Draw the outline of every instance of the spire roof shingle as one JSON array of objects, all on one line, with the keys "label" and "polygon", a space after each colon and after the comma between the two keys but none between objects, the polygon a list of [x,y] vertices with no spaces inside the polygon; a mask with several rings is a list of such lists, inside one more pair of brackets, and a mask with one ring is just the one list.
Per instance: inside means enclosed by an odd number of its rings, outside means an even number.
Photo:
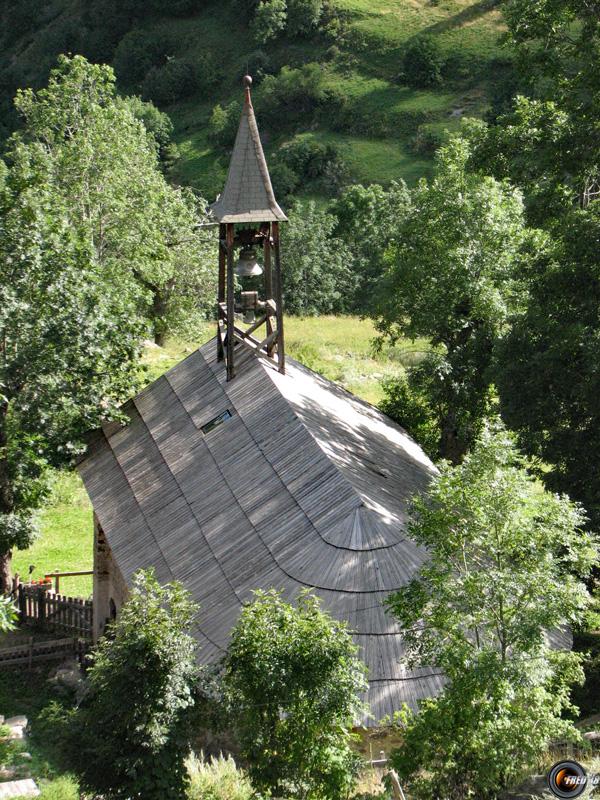
[{"label": "spire roof shingle", "polygon": [[267,165],[262,146],[252,104],[249,85],[250,81],[246,77],[245,101],[233,150],[227,179],[223,192],[210,207],[215,218],[222,223],[237,223],[283,221],[287,219],[275,198]]}]

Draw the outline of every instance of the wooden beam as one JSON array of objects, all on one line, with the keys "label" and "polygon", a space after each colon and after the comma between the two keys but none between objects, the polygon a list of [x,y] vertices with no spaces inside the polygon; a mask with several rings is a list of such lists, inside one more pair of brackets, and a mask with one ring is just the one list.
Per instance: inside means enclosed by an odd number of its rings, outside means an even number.
[{"label": "wooden beam", "polygon": [[281,373],[285,373],[285,359],[284,338],[283,315],[282,288],[281,266],[280,255],[280,235],[278,222],[273,222],[272,224],[274,255],[275,257],[275,292],[276,314],[278,335],[277,340],[278,369]]},{"label": "wooden beam", "polygon": [[[268,303],[273,298],[272,276],[272,270],[271,251],[272,247],[271,232],[271,225],[269,224],[264,241],[264,277],[265,297]],[[267,314],[266,322],[267,334],[270,335],[273,330],[272,322]],[[270,344],[268,350],[269,357],[273,357],[273,344]]]},{"label": "wooden beam", "polygon": [[226,360],[227,372],[227,381],[231,380],[235,376],[234,359],[234,292],[233,255],[234,227],[233,223],[227,223],[226,228],[226,286],[227,292],[226,296],[227,316]]},{"label": "wooden beam", "polygon": [[225,356],[220,325],[220,319],[221,315],[220,304],[224,302],[225,298],[226,266],[226,227],[222,222],[219,226],[218,261],[218,293],[217,300],[218,304],[217,313],[217,325],[218,329],[217,342],[217,361],[223,361]]}]

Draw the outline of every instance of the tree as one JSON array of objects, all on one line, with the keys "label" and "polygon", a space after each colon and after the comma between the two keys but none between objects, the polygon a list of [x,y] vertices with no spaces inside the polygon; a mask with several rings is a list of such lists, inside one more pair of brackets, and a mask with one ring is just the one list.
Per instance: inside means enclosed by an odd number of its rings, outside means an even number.
[{"label": "tree", "polygon": [[428,495],[415,498],[409,525],[410,536],[428,551],[429,559],[407,586],[390,597],[388,606],[403,628],[410,666],[429,666],[443,673],[447,682],[440,696],[423,702],[418,716],[404,710],[403,744],[391,759],[415,798],[492,798],[538,759],[553,737],[577,738],[573,724],[560,715],[570,709],[569,687],[575,680],[582,682],[581,655],[550,647],[550,636],[564,644],[566,637],[555,634],[563,626],[577,624],[591,601],[584,582],[598,558],[597,540],[583,531],[584,517],[581,509],[566,498],[544,492],[528,472],[508,433],[497,423],[487,426],[460,466],[443,465],[430,486]]},{"label": "tree", "polygon": [[282,244],[285,254],[284,305],[288,313],[307,315],[345,311],[351,302],[356,283],[351,254],[342,241],[332,236],[336,221],[333,216],[318,209],[312,200],[305,204],[297,202],[289,216],[289,223],[282,229]]},{"label": "tree", "polygon": [[357,649],[345,624],[337,621],[321,610],[319,600],[307,593],[301,595],[295,607],[283,601],[279,592],[255,592],[255,600],[244,607],[240,619],[233,632],[225,663],[224,684],[244,757],[248,762],[250,776],[256,789],[299,800],[341,800],[352,786],[357,760],[348,746],[349,728],[361,709],[359,694],[365,690],[364,667],[356,656]]},{"label": "tree", "polygon": [[152,571],[136,573],[128,599],[111,628],[111,635],[102,639],[94,655],[94,663],[88,673],[88,688],[83,700],[67,721],[70,759],[79,777],[83,789],[113,800],[125,800],[133,797],[180,800],[184,795],[187,776],[184,762],[189,753],[192,730],[190,724],[198,672],[195,655],[196,643],[190,632],[197,610],[184,589],[177,583],[160,586]]},{"label": "tree", "polygon": [[317,29],[323,12],[323,0],[287,0],[287,30],[290,36],[308,35]]},{"label": "tree", "polygon": [[594,526],[600,519],[600,493],[594,480],[597,409],[597,342],[600,335],[597,288],[600,265],[599,252],[600,151],[598,141],[600,78],[597,55],[600,45],[600,20],[595,5],[581,0],[510,0],[502,8],[528,97],[518,97],[512,110],[490,128],[469,126],[474,143],[473,166],[513,180],[524,190],[528,219],[547,230],[552,243],[551,253],[540,258],[538,268],[530,272],[530,298],[525,313],[513,319],[513,331],[498,351],[498,383],[502,412],[509,424],[518,430],[521,444],[532,454],[542,458],[550,468],[543,476],[547,485],[568,493],[585,504]]},{"label": "tree", "polygon": [[114,61],[114,68],[121,85],[128,86],[139,86],[152,68],[159,67],[165,63],[172,49],[172,42],[163,34],[159,34],[136,28],[127,33],[119,43],[115,52]]},{"label": "tree", "polygon": [[585,506],[594,529],[600,522],[600,490],[597,479],[600,469],[599,441],[600,421],[600,297],[598,291],[600,284],[600,205],[594,202],[587,210],[576,210],[563,218],[562,235],[547,258],[539,262],[531,277],[529,302],[526,311],[515,319],[510,331],[497,348],[495,378],[499,391],[501,412],[509,425],[517,432],[523,447],[544,463],[543,480],[552,489],[568,492]]},{"label": "tree", "polygon": [[354,308],[361,312],[367,312],[371,306],[376,287],[386,266],[385,255],[394,239],[398,226],[406,214],[410,205],[410,194],[404,182],[392,181],[387,189],[375,183],[368,186],[356,184],[344,188],[337,199],[331,203],[330,210],[337,220],[333,235],[344,242],[352,252],[357,281],[357,288]]},{"label": "tree", "polygon": [[286,0],[261,0],[256,9],[251,25],[251,30],[254,40],[259,44],[264,44],[270,40],[277,37],[285,28],[287,20],[287,5]]},{"label": "tree", "polygon": [[403,58],[404,76],[408,84],[416,88],[426,88],[439,85],[442,81],[442,71],[444,60],[438,41],[435,36],[428,34],[422,34],[413,38],[409,43]]},{"label": "tree", "polygon": [[489,408],[491,379],[488,374],[495,340],[505,326],[509,313],[521,300],[523,271],[527,247],[532,242],[541,247],[541,240],[525,230],[521,195],[508,184],[466,173],[469,148],[464,140],[454,139],[438,152],[438,174],[430,184],[424,179],[413,192],[411,206],[399,224],[390,251],[388,267],[373,305],[376,324],[382,336],[393,341],[404,335],[412,339],[425,336],[431,343],[432,351],[411,378],[433,409],[439,425],[439,454],[457,464],[467,450]]},{"label": "tree", "polygon": [[[126,283],[133,276],[140,288],[140,314],[147,319],[153,335],[160,340],[176,315],[180,304],[186,317],[191,303],[201,315],[212,305],[213,291],[209,259],[213,250],[206,232],[197,227],[204,214],[204,201],[196,201],[191,191],[174,188],[167,183],[160,170],[156,146],[128,103],[116,98],[114,73],[109,67],[90,64],[82,57],[62,58],[49,79],[48,87],[35,93],[29,90],[19,92],[15,102],[25,121],[24,131],[12,143],[27,147],[32,159],[48,153],[52,160],[56,190],[64,199],[64,209],[73,228],[91,241],[95,262],[110,275],[115,271]],[[178,288],[186,288],[186,295],[179,295]]]},{"label": "tree", "polygon": [[153,103],[143,101],[140,97],[130,96],[123,99],[134,117],[141,122],[148,133],[152,135],[158,149],[158,154],[163,172],[168,173],[179,157],[177,145],[172,140],[174,127],[170,117],[165,113],[160,111]]},{"label": "tree", "polygon": [[133,281],[126,282],[116,270],[108,271],[95,260],[91,240],[79,234],[70,223],[68,211],[54,184],[54,164],[40,145],[31,149],[18,145],[12,150],[12,164],[0,193],[0,433],[0,592],[9,590],[11,550],[28,548],[37,532],[36,512],[47,494],[46,465],[64,463],[80,451],[82,434],[102,421],[119,415],[118,407],[136,386],[139,345],[144,331],[137,312],[138,290]]}]

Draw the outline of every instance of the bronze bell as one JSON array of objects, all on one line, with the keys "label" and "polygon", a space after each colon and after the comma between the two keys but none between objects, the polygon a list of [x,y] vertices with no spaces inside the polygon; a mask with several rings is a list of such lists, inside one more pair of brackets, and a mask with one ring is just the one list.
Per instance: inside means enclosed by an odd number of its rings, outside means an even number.
[{"label": "bronze bell", "polygon": [[244,246],[241,250],[237,263],[234,270],[236,275],[240,278],[251,277],[257,276],[262,274],[263,270],[260,264],[258,263],[255,249],[251,246]]}]

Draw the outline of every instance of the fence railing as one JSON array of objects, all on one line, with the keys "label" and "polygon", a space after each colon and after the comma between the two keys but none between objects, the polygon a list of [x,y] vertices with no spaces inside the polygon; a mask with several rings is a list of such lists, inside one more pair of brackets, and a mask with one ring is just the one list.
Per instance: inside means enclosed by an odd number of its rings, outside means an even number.
[{"label": "fence railing", "polygon": [[91,639],[92,635],[93,615],[93,605],[92,601],[80,598],[61,595],[52,590],[51,586],[44,586],[19,583],[16,588],[15,597],[21,625],[31,625],[45,631],[63,633],[85,639]]},{"label": "fence railing", "polygon": [[34,663],[63,658],[72,655],[82,659],[88,647],[88,643],[76,638],[66,638],[47,641],[35,641],[33,637],[29,637],[27,641],[7,647],[0,648],[0,668],[10,666],[21,665],[31,667]]},{"label": "fence railing", "polygon": [[94,574],[92,570],[87,570],[83,571],[59,572],[46,573],[45,578],[46,580],[54,580],[54,588],[56,593],[60,593],[60,582],[61,578],[75,577],[84,576],[90,576]]}]

